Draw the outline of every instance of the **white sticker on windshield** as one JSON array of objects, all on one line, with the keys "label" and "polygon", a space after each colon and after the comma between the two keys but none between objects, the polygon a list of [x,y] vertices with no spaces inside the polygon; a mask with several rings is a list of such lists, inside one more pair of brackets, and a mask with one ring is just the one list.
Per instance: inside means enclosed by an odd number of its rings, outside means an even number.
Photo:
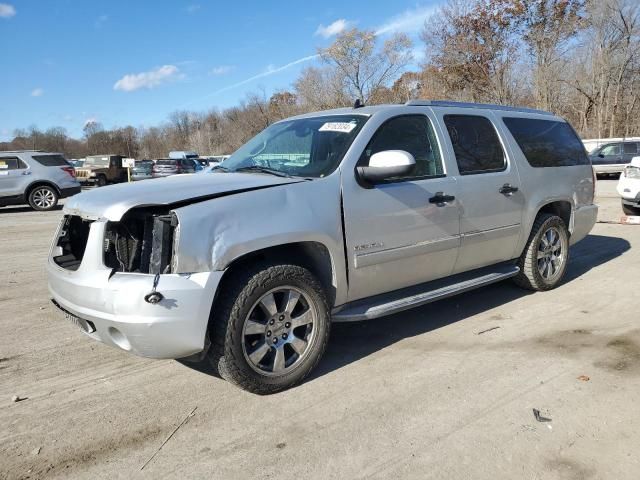
[{"label": "white sticker on windshield", "polygon": [[320,127],[319,131],[329,131],[336,132],[349,133],[356,127],[356,123],[344,122],[327,122]]}]

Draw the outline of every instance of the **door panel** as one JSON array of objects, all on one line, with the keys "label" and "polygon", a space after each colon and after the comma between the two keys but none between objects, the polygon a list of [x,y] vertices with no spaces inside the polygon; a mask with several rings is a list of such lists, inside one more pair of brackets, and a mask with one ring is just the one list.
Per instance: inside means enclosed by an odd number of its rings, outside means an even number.
[{"label": "door panel", "polygon": [[[447,276],[452,272],[459,246],[459,215],[456,197],[458,193],[456,180],[444,174],[442,152],[429,119],[423,114],[392,117],[379,127],[362,154],[358,165],[368,165],[368,160],[374,153],[387,150],[403,150],[412,154],[417,163],[409,176],[370,186],[359,184],[354,180],[356,173],[352,170],[343,171],[343,201],[347,259],[349,266],[349,301],[394,290]],[[430,199],[440,192],[455,197],[447,203],[431,203]]]},{"label": "door panel", "polygon": [[458,257],[454,268],[454,274],[512,259],[518,255],[515,251],[521,232],[522,216],[525,200],[518,174],[514,165],[508,157],[508,150],[500,138],[498,129],[489,115],[476,114],[470,115],[468,111],[441,116],[445,131],[448,133],[448,142],[458,168],[458,197],[460,204],[460,224],[461,244]]},{"label": "door panel", "polygon": [[454,201],[440,206],[430,203],[429,199],[439,192],[455,196],[459,193],[454,178],[437,178],[427,180],[411,181],[380,185],[370,189],[344,191],[344,201],[347,253],[350,270],[350,300],[386,292],[447,276],[452,272],[460,243],[458,203]]},{"label": "door panel", "polygon": [[0,196],[14,196],[23,194],[26,185],[28,181],[28,176],[30,172],[25,163],[16,157],[6,157],[4,158],[0,158]]}]

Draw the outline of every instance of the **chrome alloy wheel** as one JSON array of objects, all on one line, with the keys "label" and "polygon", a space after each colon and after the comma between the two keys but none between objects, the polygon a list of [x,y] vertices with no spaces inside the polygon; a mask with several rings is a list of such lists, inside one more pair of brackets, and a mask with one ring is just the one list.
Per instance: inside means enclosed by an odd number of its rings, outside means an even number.
[{"label": "chrome alloy wheel", "polygon": [[278,376],[288,373],[297,367],[310,351],[315,335],[314,326],[318,317],[317,309],[309,296],[301,290],[292,286],[282,286],[268,292],[253,305],[244,321],[242,345],[245,358],[252,369],[263,375]]},{"label": "chrome alloy wheel", "polygon": [[55,195],[50,189],[46,188],[42,188],[36,190],[33,194],[33,202],[38,208],[45,209],[49,209],[54,205],[55,201]]},{"label": "chrome alloy wheel", "polygon": [[537,265],[540,275],[547,281],[553,281],[556,277],[562,273],[562,268],[566,258],[566,250],[568,246],[559,231],[556,227],[549,227],[542,235],[538,246],[537,259]]}]

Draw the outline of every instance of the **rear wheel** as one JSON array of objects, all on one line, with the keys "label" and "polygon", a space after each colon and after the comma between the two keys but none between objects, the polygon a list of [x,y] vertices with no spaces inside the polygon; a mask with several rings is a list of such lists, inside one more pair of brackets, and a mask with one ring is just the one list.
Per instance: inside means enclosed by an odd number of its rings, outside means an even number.
[{"label": "rear wheel", "polygon": [[247,271],[234,273],[225,285],[225,293],[213,313],[210,331],[212,344],[207,357],[216,371],[225,379],[248,391],[259,394],[270,394],[289,388],[301,382],[317,364],[324,352],[329,338],[330,324],[329,311],[324,291],[317,279],[305,268],[293,265],[262,265]]},{"label": "rear wheel", "polygon": [[51,210],[57,206],[58,200],[58,192],[51,186],[44,185],[42,186],[37,186],[29,193],[28,200],[29,205],[35,210],[40,211],[46,211]]},{"label": "rear wheel", "polygon": [[623,203],[622,204],[622,209],[625,214],[631,216],[639,216],[640,214],[640,208],[627,205]]},{"label": "rear wheel", "polygon": [[563,220],[555,215],[543,213],[538,215],[535,221],[529,238],[525,248],[517,263],[521,271],[514,279],[515,283],[521,287],[531,290],[540,291],[553,289],[559,284],[565,273],[568,261],[569,251],[569,232]]}]

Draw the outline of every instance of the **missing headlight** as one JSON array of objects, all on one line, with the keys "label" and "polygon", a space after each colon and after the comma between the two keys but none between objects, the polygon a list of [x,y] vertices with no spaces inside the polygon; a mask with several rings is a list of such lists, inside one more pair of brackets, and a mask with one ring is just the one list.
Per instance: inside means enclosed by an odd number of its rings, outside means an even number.
[{"label": "missing headlight", "polygon": [[171,273],[174,245],[174,239],[178,222],[177,218],[173,212],[160,211],[149,209],[131,210],[118,222],[108,222],[106,230],[104,248],[104,259],[105,265],[117,271],[156,274]]}]

